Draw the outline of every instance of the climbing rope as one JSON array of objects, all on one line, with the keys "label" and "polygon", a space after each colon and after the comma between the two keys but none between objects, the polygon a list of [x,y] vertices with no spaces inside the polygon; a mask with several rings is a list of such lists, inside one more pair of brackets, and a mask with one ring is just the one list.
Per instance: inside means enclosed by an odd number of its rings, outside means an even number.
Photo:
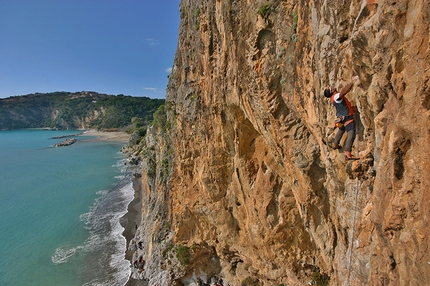
[{"label": "climbing rope", "polygon": [[[352,228],[351,240],[350,249],[349,261],[348,270],[348,284],[346,285],[351,285],[351,273],[353,269],[352,268],[352,260],[355,234],[356,222],[357,207],[358,195],[360,187],[360,181],[357,175],[356,182],[355,194],[354,203],[354,212]],[[357,151],[358,153],[360,149],[359,142],[359,138],[357,138],[356,143],[357,147]]]},{"label": "climbing rope", "polygon": [[352,268],[352,260],[355,235],[356,221],[357,207],[358,195],[359,191],[359,187],[360,183],[358,177],[356,179],[356,188],[354,201],[354,212],[352,228],[351,240],[350,249],[349,261],[348,270],[348,285],[352,285],[350,283],[350,279]]}]

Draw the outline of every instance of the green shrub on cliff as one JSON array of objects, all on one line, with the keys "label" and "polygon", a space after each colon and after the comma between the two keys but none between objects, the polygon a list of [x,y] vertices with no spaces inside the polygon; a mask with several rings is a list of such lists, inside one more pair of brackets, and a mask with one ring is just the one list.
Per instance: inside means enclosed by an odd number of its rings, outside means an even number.
[{"label": "green shrub on cliff", "polygon": [[166,129],[167,125],[167,116],[165,110],[165,106],[163,103],[162,106],[161,104],[155,112],[154,111],[152,125],[156,128],[160,129],[164,131]]},{"label": "green shrub on cliff", "polygon": [[189,247],[185,245],[176,245],[174,249],[176,257],[181,264],[185,266],[189,264],[190,263],[191,255],[191,251]]},{"label": "green shrub on cliff", "polygon": [[269,16],[271,12],[271,7],[269,3],[267,3],[263,5],[258,9],[258,14],[265,19],[267,19]]},{"label": "green shrub on cliff", "polygon": [[316,271],[317,272],[313,272],[312,277],[312,285],[322,286],[326,286],[329,285],[330,277],[326,274],[321,273]]},{"label": "green shrub on cliff", "polygon": [[164,104],[160,105],[153,115],[153,119],[151,123],[152,126],[157,129],[163,132],[173,127],[174,125],[176,116],[174,110],[174,106],[171,102],[167,102]]},{"label": "green shrub on cliff", "polygon": [[292,26],[291,28],[293,33],[296,33],[297,31],[298,15],[298,8],[296,7],[293,13],[293,17]]},{"label": "green shrub on cliff", "polygon": [[293,13],[293,17],[291,29],[292,31],[291,39],[294,43],[298,41],[299,39],[299,35],[297,33],[298,15],[298,8],[296,7]]},{"label": "green shrub on cliff", "polygon": [[241,286],[258,286],[262,285],[258,279],[250,277],[245,278],[241,283]]},{"label": "green shrub on cliff", "polygon": [[191,258],[191,249],[187,246],[183,244],[175,245],[174,245],[172,241],[168,241],[167,243],[166,241],[165,247],[162,253],[163,259],[167,260],[167,263],[170,264],[172,263],[171,258],[172,260],[173,254],[182,266],[186,266],[190,264]]}]

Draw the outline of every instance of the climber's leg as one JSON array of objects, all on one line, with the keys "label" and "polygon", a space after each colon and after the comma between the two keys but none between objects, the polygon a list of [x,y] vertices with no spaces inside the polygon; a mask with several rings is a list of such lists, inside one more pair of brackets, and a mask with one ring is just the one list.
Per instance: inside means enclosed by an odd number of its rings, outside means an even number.
[{"label": "climber's leg", "polygon": [[346,126],[345,129],[347,132],[347,137],[345,145],[345,151],[351,152],[352,148],[352,146],[356,137],[356,131],[355,124],[356,123],[352,122]]},{"label": "climber's leg", "polygon": [[339,149],[340,145],[339,144],[342,137],[345,132],[345,127],[343,126],[339,128],[334,140],[334,147],[335,149]]}]

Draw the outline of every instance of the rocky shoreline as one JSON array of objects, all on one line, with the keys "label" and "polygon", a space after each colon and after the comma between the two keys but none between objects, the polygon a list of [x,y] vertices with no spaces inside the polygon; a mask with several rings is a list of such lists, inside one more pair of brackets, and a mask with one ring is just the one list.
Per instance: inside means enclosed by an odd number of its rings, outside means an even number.
[{"label": "rocky shoreline", "polygon": [[[133,137],[123,132],[108,132],[93,130],[84,130],[82,133],[49,138],[54,139],[67,138],[67,139],[54,145],[56,147],[71,145],[78,141],[74,138],[69,138],[66,137],[83,136],[90,136],[96,138],[85,139],[88,140],[122,142],[127,143],[122,149],[121,151],[124,155],[126,159],[127,170],[132,173],[132,180],[134,192],[134,199],[129,203],[126,214],[120,219],[120,223],[124,229],[123,234],[126,240],[126,244],[125,259],[129,261],[131,266],[133,262],[132,260],[134,251],[129,248],[131,242],[135,236],[137,228],[140,224],[142,205],[141,188],[142,190],[141,167],[141,160],[140,158],[129,144],[133,141]],[[129,286],[146,286],[147,282],[143,280],[137,280],[130,277],[126,285]]]},{"label": "rocky shoreline", "polygon": [[71,138],[64,140],[58,143],[54,144],[54,147],[56,147],[69,146],[77,142],[78,141],[74,138]]},{"label": "rocky shoreline", "polygon": [[[89,140],[122,142],[126,143],[123,147],[121,151],[125,157],[125,164],[127,167],[127,172],[131,172],[134,193],[134,197],[127,207],[127,212],[124,216],[120,218],[120,223],[124,230],[122,234],[126,240],[126,244],[125,259],[130,261],[130,267],[132,267],[133,261],[132,262],[134,250],[129,250],[130,242],[134,239],[138,225],[140,225],[142,209],[142,196],[141,192],[142,188],[142,183],[141,174],[142,172],[140,156],[133,149],[132,145],[133,139],[133,135],[131,136],[123,132],[108,132],[92,130],[87,130],[78,135],[85,136],[94,136],[95,138],[87,139]],[[147,286],[147,281],[132,279],[130,274],[128,282],[124,285],[129,286]]]},{"label": "rocky shoreline", "polygon": [[82,130],[82,133],[72,134],[67,135],[55,136],[48,139],[59,139],[68,138],[52,146],[57,147],[69,146],[77,142],[77,138],[71,138],[69,137],[88,136],[94,137],[96,138],[84,139],[90,141],[109,141],[129,143],[130,135],[123,132],[119,132],[117,131],[113,132],[101,131],[91,129],[89,130]]}]

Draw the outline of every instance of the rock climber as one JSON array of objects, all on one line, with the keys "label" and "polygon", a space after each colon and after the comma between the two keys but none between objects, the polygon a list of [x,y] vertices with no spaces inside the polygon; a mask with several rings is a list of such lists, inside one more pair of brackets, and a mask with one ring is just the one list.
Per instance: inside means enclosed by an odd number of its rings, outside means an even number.
[{"label": "rock climber", "polygon": [[353,143],[355,139],[356,135],[356,126],[354,121],[353,116],[355,109],[348,100],[345,96],[352,88],[355,82],[359,80],[359,76],[354,76],[351,82],[347,85],[339,92],[333,86],[328,88],[324,90],[324,96],[330,99],[331,103],[335,106],[338,119],[336,122],[336,127],[338,127],[338,131],[335,137],[333,149],[340,149],[341,147],[339,144],[342,137],[345,132],[347,132],[347,138],[345,144],[345,155],[347,160],[357,160],[358,158],[353,157],[351,153]]}]

